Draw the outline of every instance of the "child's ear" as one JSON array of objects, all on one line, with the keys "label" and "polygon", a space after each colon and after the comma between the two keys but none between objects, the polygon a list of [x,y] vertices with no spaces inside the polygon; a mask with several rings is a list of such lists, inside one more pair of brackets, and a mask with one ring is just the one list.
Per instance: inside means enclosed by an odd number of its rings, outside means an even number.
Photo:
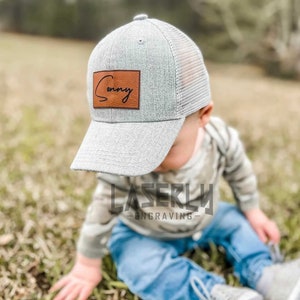
[{"label": "child's ear", "polygon": [[213,108],[213,102],[209,102],[211,103],[209,104],[200,110],[199,111],[199,115],[200,127],[205,127],[205,126],[209,121]]}]

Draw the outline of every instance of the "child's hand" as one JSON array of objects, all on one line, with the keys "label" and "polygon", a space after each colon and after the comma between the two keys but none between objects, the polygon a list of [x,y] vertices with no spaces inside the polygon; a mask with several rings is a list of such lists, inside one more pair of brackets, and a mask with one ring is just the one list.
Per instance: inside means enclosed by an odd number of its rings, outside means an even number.
[{"label": "child's hand", "polygon": [[256,208],[245,212],[244,213],[249,222],[258,235],[261,240],[265,243],[269,241],[271,241],[276,244],[279,243],[280,239],[280,233],[276,223],[271,220],[263,213],[261,209],[257,208]]},{"label": "child's hand", "polygon": [[52,292],[59,290],[59,292],[53,300],[76,300],[74,299],[82,300],[86,300],[93,290],[102,279],[101,268],[101,259],[90,259],[86,258],[79,254],[78,253],[76,263],[70,273],[65,276],[58,281],[54,285],[49,291]]}]

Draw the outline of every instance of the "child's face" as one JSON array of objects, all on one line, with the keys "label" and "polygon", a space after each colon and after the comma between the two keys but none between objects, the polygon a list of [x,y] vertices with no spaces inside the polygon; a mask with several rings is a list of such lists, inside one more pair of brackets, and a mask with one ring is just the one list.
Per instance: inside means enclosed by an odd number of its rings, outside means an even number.
[{"label": "child's face", "polygon": [[194,152],[195,147],[198,135],[199,128],[205,126],[209,119],[210,113],[212,109],[212,104],[211,106],[205,107],[204,110],[201,110],[187,117],[173,145],[167,155],[163,161],[153,172],[157,172],[164,173],[173,170],[177,170],[187,163],[192,156]]}]

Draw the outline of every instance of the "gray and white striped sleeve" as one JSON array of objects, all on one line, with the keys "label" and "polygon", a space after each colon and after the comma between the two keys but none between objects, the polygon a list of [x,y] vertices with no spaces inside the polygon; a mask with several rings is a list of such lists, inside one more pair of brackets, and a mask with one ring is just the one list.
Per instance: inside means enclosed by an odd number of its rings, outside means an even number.
[{"label": "gray and white striped sleeve", "polygon": [[253,171],[252,164],[247,156],[243,145],[236,130],[228,126],[226,127],[227,135],[226,162],[224,171],[223,175],[225,179],[229,184],[233,192],[236,201],[238,205],[242,211],[246,211],[253,208],[259,207],[259,196],[257,186],[257,181],[256,176]]},{"label": "gray and white striped sleeve", "polygon": [[[112,199],[112,194],[111,187],[114,182],[114,178],[111,182],[108,174],[98,174],[98,184],[93,196],[92,201],[87,210],[85,220],[81,228],[80,235],[77,244],[77,251],[86,257],[93,258],[100,258],[108,253],[107,244],[113,228],[117,221],[117,215],[120,213],[114,207],[122,207],[123,203],[125,200],[124,193],[126,194],[125,190],[119,188],[122,183],[119,176],[119,181],[115,183],[116,187],[115,192],[114,199]],[[112,202],[114,206],[112,208]]]}]

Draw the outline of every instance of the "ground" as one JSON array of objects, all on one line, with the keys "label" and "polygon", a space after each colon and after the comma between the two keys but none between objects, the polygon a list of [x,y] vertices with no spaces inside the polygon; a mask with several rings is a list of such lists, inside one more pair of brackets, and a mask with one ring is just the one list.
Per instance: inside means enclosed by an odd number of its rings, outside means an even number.
[{"label": "ground", "polygon": [[[69,167],[89,123],[89,115],[85,92],[86,62],[95,43],[35,37],[0,33],[0,97],[1,101],[0,120],[0,276],[0,299],[29,299],[53,299],[47,292],[50,286],[72,267],[76,241],[95,183],[94,173],[70,171]],[[229,124],[238,128],[257,175],[261,196],[261,206],[279,225],[282,235],[281,249],[288,259],[299,256],[300,234],[299,228],[300,194],[300,105],[300,93],[299,82],[284,81],[267,77],[259,68],[243,65],[224,65],[208,63],[216,115],[222,116]],[[89,299],[138,299],[131,294],[123,283],[118,281],[110,257],[106,257],[103,274],[104,280]],[[208,254],[198,251],[189,255],[210,270],[223,274],[230,283],[237,284],[230,267],[226,265],[220,249],[213,248]],[[223,182],[222,192],[223,198],[232,199],[230,191]]]}]

